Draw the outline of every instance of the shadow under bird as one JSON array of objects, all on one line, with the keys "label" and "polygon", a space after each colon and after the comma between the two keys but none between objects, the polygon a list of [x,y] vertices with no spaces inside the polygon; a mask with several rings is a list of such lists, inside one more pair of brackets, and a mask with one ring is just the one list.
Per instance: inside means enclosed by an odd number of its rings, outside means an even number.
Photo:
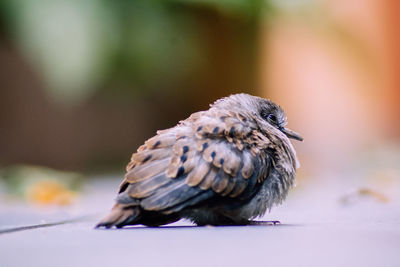
[{"label": "shadow under bird", "polygon": [[284,111],[272,101],[245,94],[236,94],[216,101],[208,110],[195,113],[172,128],[158,131],[156,135],[145,142],[132,156],[124,180],[120,186],[116,202],[109,215],[102,220],[96,227],[120,227],[139,224],[150,226],[158,226],[174,222],[184,218],[198,225],[244,225],[251,224],[253,219],[261,216],[274,205],[279,204],[285,199],[289,190],[295,183],[296,170],[299,166],[294,148],[288,139],[304,140],[298,134],[285,127],[287,123]]}]

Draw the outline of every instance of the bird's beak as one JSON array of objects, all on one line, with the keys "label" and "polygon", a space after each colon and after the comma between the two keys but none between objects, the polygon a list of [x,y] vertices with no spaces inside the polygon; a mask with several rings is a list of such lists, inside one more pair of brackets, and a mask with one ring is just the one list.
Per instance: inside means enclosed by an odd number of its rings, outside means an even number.
[{"label": "bird's beak", "polygon": [[289,138],[294,139],[299,141],[303,141],[303,137],[302,137],[297,133],[287,128],[283,127],[281,127],[280,130]]}]

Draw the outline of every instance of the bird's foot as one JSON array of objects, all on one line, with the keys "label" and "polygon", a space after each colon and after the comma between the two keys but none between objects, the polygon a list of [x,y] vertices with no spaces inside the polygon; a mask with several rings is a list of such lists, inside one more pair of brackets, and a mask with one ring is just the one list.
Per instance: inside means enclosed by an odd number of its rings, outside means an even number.
[{"label": "bird's foot", "polygon": [[281,222],[279,221],[249,221],[249,224],[247,225],[252,225],[265,226],[269,226],[273,225],[273,226],[281,224]]}]

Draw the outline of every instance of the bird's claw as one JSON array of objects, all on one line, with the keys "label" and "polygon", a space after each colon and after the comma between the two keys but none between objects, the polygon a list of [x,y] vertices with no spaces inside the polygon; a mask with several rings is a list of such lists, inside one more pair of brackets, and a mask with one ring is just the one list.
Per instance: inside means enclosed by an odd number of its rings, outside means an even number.
[{"label": "bird's claw", "polygon": [[268,226],[273,225],[273,226],[281,224],[281,222],[279,221],[250,221],[249,224],[250,225]]}]

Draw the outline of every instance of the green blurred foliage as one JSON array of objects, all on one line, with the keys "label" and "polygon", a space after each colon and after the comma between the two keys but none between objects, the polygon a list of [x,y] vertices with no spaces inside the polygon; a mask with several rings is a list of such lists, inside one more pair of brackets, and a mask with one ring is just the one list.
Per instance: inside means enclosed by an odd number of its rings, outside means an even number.
[{"label": "green blurred foliage", "polygon": [[233,16],[242,19],[253,19],[259,17],[266,1],[260,0],[159,0],[138,0],[134,1],[122,0],[109,1],[105,0],[34,0],[2,0],[0,4],[0,14],[7,32],[43,80],[50,95],[56,100],[73,103],[81,101],[91,96],[95,90],[128,90],[139,92],[158,88],[162,89],[171,85],[193,73],[204,64],[203,45],[199,32],[198,20],[188,11],[192,8],[201,8],[214,9],[225,16]]}]

